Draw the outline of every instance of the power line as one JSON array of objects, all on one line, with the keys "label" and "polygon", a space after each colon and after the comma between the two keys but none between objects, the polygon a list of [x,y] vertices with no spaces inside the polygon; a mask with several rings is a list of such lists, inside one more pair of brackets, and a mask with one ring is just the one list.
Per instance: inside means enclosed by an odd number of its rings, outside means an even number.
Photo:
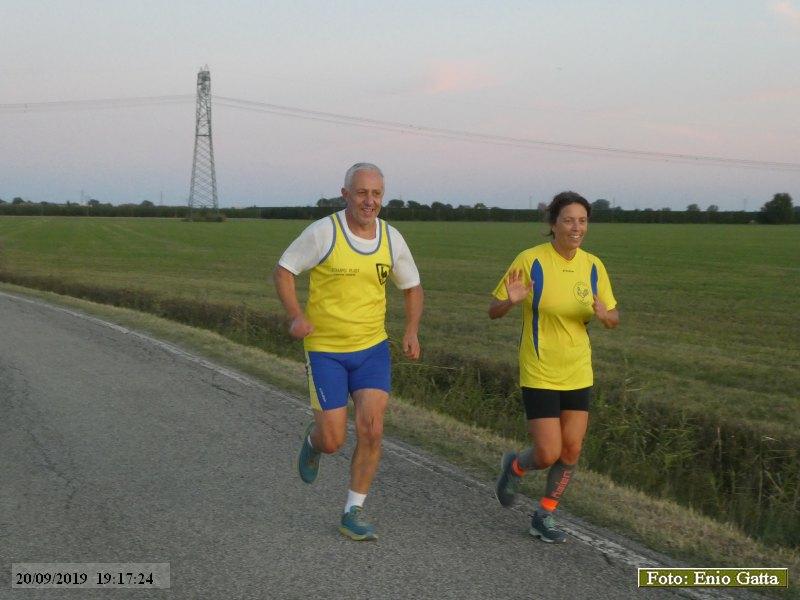
[{"label": "power line", "polygon": [[157,105],[189,103],[194,101],[194,95],[166,95],[159,96],[81,100],[42,102],[14,103],[0,104],[0,113],[14,113],[43,112],[65,110],[83,110],[110,109]]},{"label": "power line", "polygon": [[411,134],[497,145],[545,149],[584,154],[614,156],[663,162],[676,162],[691,164],[785,171],[800,171],[800,163],[790,163],[678,153],[670,153],[577,144],[478,133],[469,131],[429,127],[403,123],[370,119],[339,114],[219,96],[215,96],[215,103],[228,108],[273,114],[283,116]]},{"label": "power line", "polygon": [[[221,96],[214,96],[214,104],[230,109],[268,114],[293,118],[407,134],[493,145],[566,152],[594,156],[598,155],[658,162],[668,162],[701,166],[715,166],[790,172],[800,171],[800,163],[793,163],[678,153],[673,153],[580,144],[479,133],[470,131],[423,126],[407,123],[380,120]],[[111,109],[195,102],[195,97],[191,95],[167,95],[159,96],[89,100],[0,104],[0,113],[44,112],[62,110],[82,110]]]}]

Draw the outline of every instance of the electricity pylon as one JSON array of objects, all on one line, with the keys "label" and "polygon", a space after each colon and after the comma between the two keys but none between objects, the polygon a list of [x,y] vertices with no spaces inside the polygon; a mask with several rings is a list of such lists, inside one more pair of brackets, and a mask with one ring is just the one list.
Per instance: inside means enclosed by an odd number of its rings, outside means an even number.
[{"label": "electricity pylon", "polygon": [[189,219],[196,209],[209,209],[216,215],[218,211],[218,203],[213,148],[211,117],[211,89],[209,68],[205,66],[197,75],[196,125],[193,162],[189,202]]}]

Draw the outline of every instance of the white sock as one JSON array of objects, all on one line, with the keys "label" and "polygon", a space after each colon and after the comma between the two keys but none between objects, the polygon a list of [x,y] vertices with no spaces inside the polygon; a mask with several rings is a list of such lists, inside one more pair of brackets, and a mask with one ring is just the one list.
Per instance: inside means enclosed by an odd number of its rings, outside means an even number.
[{"label": "white sock", "polygon": [[357,506],[362,507],[364,502],[366,498],[366,494],[362,494],[349,490],[346,504],[344,509],[344,513],[348,513],[352,506]]}]

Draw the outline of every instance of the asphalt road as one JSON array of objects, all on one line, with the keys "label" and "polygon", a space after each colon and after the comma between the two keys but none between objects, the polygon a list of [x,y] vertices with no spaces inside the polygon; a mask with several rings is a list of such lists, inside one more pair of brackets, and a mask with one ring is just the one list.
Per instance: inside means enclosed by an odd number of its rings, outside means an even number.
[{"label": "asphalt road", "polygon": [[[337,455],[323,458],[320,477],[312,487],[300,482],[293,462],[310,412],[305,402],[153,339],[71,311],[0,292],[0,598],[348,598],[579,598],[678,597],[668,590],[637,590],[635,565],[665,564],[665,559],[567,515],[570,540],[562,545],[547,545],[527,535],[526,506],[503,510],[494,498],[490,481],[477,481],[444,462],[394,440],[387,440],[382,465],[365,506],[381,537],[376,543],[354,543],[336,530],[346,493],[352,441]],[[35,590],[11,588],[12,562],[170,563],[170,589]]]}]

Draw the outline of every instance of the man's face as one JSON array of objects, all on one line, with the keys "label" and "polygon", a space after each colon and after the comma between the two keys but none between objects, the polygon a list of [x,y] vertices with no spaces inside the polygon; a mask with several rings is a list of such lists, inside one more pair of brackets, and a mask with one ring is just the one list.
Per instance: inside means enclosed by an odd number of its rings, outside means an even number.
[{"label": "man's face", "polygon": [[349,188],[342,188],[342,195],[346,201],[347,205],[346,209],[349,216],[362,228],[368,228],[373,226],[381,208],[384,191],[383,177],[377,172],[369,170],[361,170],[354,174]]}]

